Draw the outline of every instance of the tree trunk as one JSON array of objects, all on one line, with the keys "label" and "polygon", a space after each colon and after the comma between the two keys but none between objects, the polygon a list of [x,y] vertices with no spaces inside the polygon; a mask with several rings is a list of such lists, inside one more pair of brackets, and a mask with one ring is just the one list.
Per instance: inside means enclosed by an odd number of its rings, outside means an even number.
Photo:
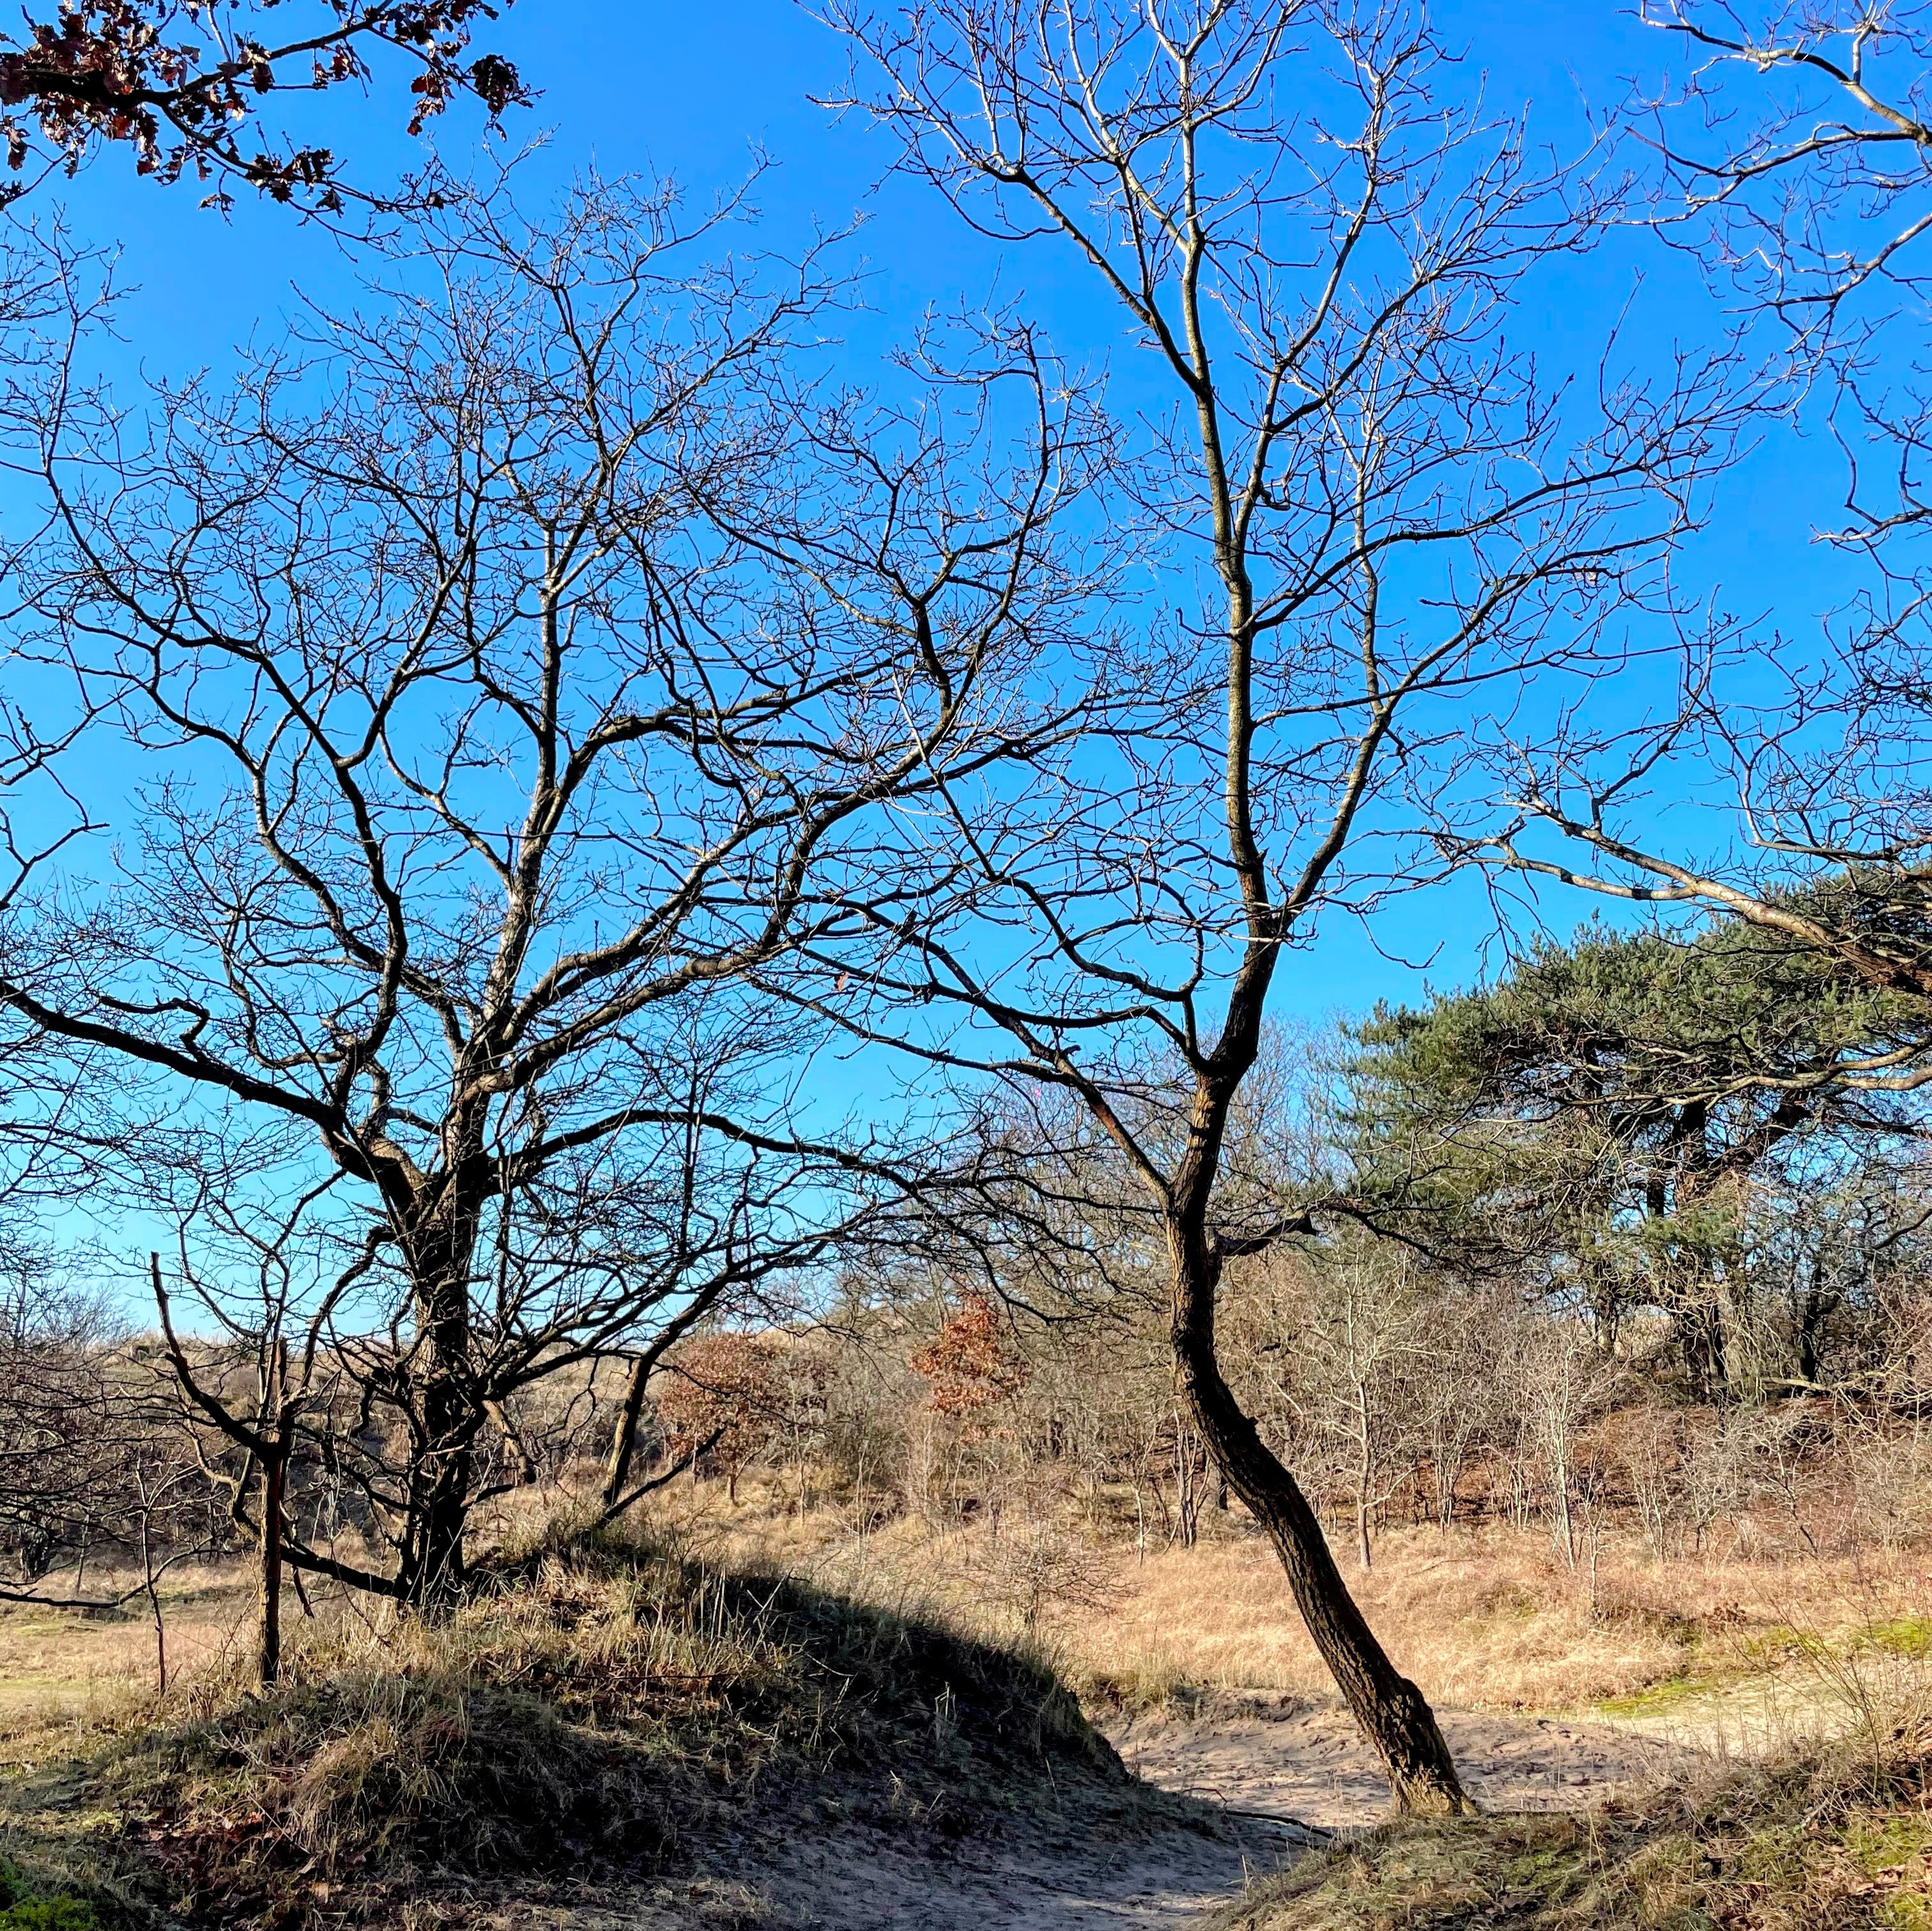
[{"label": "tree trunk", "polygon": [[440,1614],[454,1602],[464,1579],[464,1535],[475,1484],[475,1449],[491,1391],[477,1385],[471,1353],[472,1269],[482,1204],[460,1192],[455,1181],[445,1179],[425,1205],[408,1245],[414,1284],[418,1347],[427,1362],[419,1390],[419,1438],[412,1443],[404,1560],[400,1576],[402,1599],[411,1608]]},{"label": "tree trunk", "polygon": [[622,1493],[634,1452],[635,1433],[640,1416],[649,1373],[647,1357],[640,1354],[632,1360],[626,1392],[608,1457],[602,1500],[604,1508],[611,1507]]},{"label": "tree trunk", "polygon": [[1722,1312],[1714,1287],[1706,1282],[1704,1292],[1688,1298],[1677,1318],[1680,1344],[1691,1390],[1699,1401],[1716,1406],[1726,1405],[1730,1392]]},{"label": "tree trunk", "polygon": [[[280,1637],[280,1599],[284,1544],[286,1478],[292,1443],[295,1413],[288,1394],[286,1341],[278,1335],[270,1348],[265,1375],[262,1465],[263,1474],[259,1603],[259,1680],[264,1689],[274,1684],[279,1676]],[[274,1416],[274,1433],[268,1433],[268,1417]]]},{"label": "tree trunk", "polygon": [[1416,1814],[1472,1814],[1474,1811],[1432,1710],[1417,1686],[1396,1671],[1347,1589],[1314,1512],[1292,1474],[1266,1446],[1221,1376],[1215,1356],[1214,1321],[1220,1264],[1199,1232],[1169,1225],[1174,1277],[1172,1338],[1181,1389],[1196,1428],[1232,1488],[1270,1536],[1310,1633],[1352,1713],[1382,1759],[1397,1812]]},{"label": "tree trunk", "polygon": [[284,1524],[287,1460],[285,1450],[265,1459],[263,1464],[263,1491],[262,1503],[259,1675],[262,1687],[272,1686],[278,1679],[280,1641],[280,1600],[283,1565]]},{"label": "tree trunk", "polygon": [[144,1590],[148,1599],[155,1638],[158,1677],[158,1695],[165,1698],[169,1683],[164,1618],[152,1557],[152,1509],[144,1507],[141,1521],[140,1539]]},{"label": "tree trunk", "polygon": [[424,1291],[421,1302],[430,1359],[422,1392],[422,1440],[411,1476],[411,1530],[402,1576],[404,1600],[414,1608],[441,1612],[454,1600],[464,1575],[464,1540],[472,1485],[474,1440],[483,1410],[470,1384],[467,1275],[452,1269]]},{"label": "tree trunk", "polygon": [[1358,1453],[1356,1505],[1356,1527],[1359,1562],[1364,1573],[1372,1569],[1370,1516],[1374,1473],[1371,1425],[1366,1383],[1358,1381],[1356,1387],[1358,1434]]},{"label": "tree trunk", "polygon": [[1184,1548],[1192,1549],[1197,1543],[1199,1506],[1198,1474],[1196,1464],[1197,1442],[1183,1411],[1178,1407],[1175,1416],[1176,1463],[1180,1539]]}]

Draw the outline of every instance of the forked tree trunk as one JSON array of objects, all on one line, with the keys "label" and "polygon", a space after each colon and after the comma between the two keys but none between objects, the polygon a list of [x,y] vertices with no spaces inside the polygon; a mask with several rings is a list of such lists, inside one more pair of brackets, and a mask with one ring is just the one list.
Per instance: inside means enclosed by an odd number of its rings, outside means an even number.
[{"label": "forked tree trunk", "polygon": [[1431,1708],[1416,1686],[1396,1672],[1346,1588],[1319,1523],[1292,1475],[1263,1442],[1254,1423],[1240,1407],[1220,1371],[1214,1345],[1214,1311],[1220,1266],[1204,1239],[1171,1225],[1170,1242],[1174,1272],[1172,1339],[1182,1395],[1218,1467],[1274,1543],[1309,1632],[1349,1709],[1382,1759],[1399,1812],[1455,1815],[1474,1812]]}]

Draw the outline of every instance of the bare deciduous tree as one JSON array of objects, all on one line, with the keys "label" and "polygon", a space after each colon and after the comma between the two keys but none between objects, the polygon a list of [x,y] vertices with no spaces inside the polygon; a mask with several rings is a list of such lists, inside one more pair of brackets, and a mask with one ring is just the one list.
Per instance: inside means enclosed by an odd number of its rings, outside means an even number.
[{"label": "bare deciduous tree", "polygon": [[62,1595],[47,1579],[57,1563],[72,1561],[76,1572],[70,1600],[92,1601],[80,1593],[89,1554],[122,1542],[132,1522],[129,1476],[148,1433],[131,1397],[145,1377],[130,1374],[118,1334],[98,1297],[78,1291],[32,1251],[15,1250],[0,1254],[0,1600],[45,1601]]},{"label": "bare deciduous tree", "polygon": [[[864,65],[856,97],[901,142],[906,164],[987,233],[1068,249],[1117,306],[1137,355],[1137,454],[1115,500],[1147,527],[1152,700],[1083,762],[994,813],[957,802],[955,842],[974,866],[922,929],[924,969],[874,966],[875,1006],[851,1022],[939,1061],[1078,1096],[1136,1180],[1171,1283],[1173,1356],[1192,1425],[1274,1542],[1312,1636],[1407,1809],[1459,1812],[1468,1802],[1431,1710],[1386,1655],[1345,1587],[1308,1500],[1231,1393],[1216,1352],[1216,1294],[1225,1266],[1309,1224],[1300,1204],[1223,1175],[1231,1117],[1258,1054],[1276,980],[1324,905],[1364,905],[1426,858],[1390,837],[1454,776],[1453,740],[1496,680],[1585,663],[1608,614],[1655,599],[1654,563],[1688,518],[1688,491],[1722,434],[1723,401],[1700,372],[1679,368],[1654,392],[1604,371],[1565,396],[1508,344],[1506,316],[1538,264],[1588,242],[1602,209],[1587,176],[1534,160],[1522,129],[1446,98],[1447,57],[1419,11],[1262,0],[1032,7],[939,0],[903,15],[836,10]],[[908,1000],[958,1022],[916,1032],[887,1016]],[[854,955],[826,948],[828,973]]]},{"label": "bare deciduous tree", "polygon": [[[224,394],[203,383],[161,394],[145,428],[63,375],[32,421],[55,530],[28,562],[42,660],[71,676],[95,734],[140,788],[125,842],[24,855],[9,889],[0,1003],[67,1068],[62,1131],[93,1150],[100,1188],[181,1228],[178,1272],[215,1320],[268,1357],[314,1322],[352,1399],[309,1409],[386,1561],[372,1567],[292,1538],[289,1560],[418,1605],[442,1602],[462,1581],[468,1516],[494,1487],[483,1444],[518,1391],[606,1350],[664,1346],[722,1301],[812,1266],[874,1208],[866,1154],[821,1101],[811,1134],[796,1017],[776,1022],[748,985],[896,875],[894,811],[931,811],[952,784],[1058,740],[1079,708],[1012,700],[1084,585],[1054,522],[1106,449],[1084,406],[1019,329],[982,328],[898,407],[815,384],[806,342],[844,292],[820,264],[707,261],[671,197],[593,183],[544,225],[523,223],[502,198],[456,197],[398,260],[368,315],[320,316]],[[262,1255],[301,1257],[260,1319]]]}]

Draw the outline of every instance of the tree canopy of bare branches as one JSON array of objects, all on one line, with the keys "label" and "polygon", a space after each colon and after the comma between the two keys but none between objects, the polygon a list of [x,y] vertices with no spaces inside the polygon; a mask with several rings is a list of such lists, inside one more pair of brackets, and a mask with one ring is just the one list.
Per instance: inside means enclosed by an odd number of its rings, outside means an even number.
[{"label": "tree canopy of bare branches", "polygon": [[[1770,616],[1713,617],[1689,633],[1678,704],[1616,726],[1582,716],[1513,748],[1498,779],[1510,817],[1474,851],[1520,879],[1552,878],[1628,902],[1705,906],[1819,952],[1849,980],[1922,1000],[1932,987],[1928,890],[1932,878],[1932,800],[1926,765],[1928,529],[1924,233],[1932,219],[1927,59],[1932,17],[1922,5],[1742,8],[1666,0],[1645,17],[1692,55],[1688,80],[1648,105],[1661,172],[1649,213],[1661,232],[1698,258],[1727,296],[1778,325],[1790,407],[1835,442],[1844,466],[1843,503],[1812,530],[1839,585],[1814,635],[1775,629]],[[1661,821],[1658,803],[1703,790],[1734,837]],[[1894,1086],[1922,1083],[1927,1072],[1909,1055],[1888,1069]],[[1724,592],[1735,607],[1749,592],[1732,584]]]},{"label": "tree canopy of bare branches", "polygon": [[1054,744],[1079,725],[1083,682],[1064,705],[1016,698],[1090,588],[1082,553],[1055,526],[1106,452],[1106,436],[1022,329],[988,322],[888,403],[813,381],[809,343],[844,293],[818,255],[794,264],[704,254],[713,233],[655,191],[592,183],[545,223],[523,223],[502,198],[457,198],[391,267],[368,314],[318,315],[225,389],[200,382],[166,393],[145,425],[64,375],[28,422],[56,522],[28,564],[42,663],[70,678],[102,761],[131,776],[140,809],[117,847],[86,836],[22,861],[8,890],[0,1002],[64,1070],[60,1133],[99,1163],[99,1186],[179,1230],[170,1270],[229,1334],[348,1377],[348,1405],[317,1402],[387,1566],[367,1569],[296,1540],[290,1559],[425,1604],[460,1583],[466,1515],[489,1485],[478,1441],[515,1390],[602,1349],[664,1347],[721,1300],[797,1276],[891,1194],[825,1095],[800,1092],[804,1035],[751,984],[894,887],[902,815],[932,812],[950,786]]},{"label": "tree canopy of bare branches", "polygon": [[1566,392],[1509,340],[1509,315],[1538,267],[1590,245],[1607,207],[1592,173],[1540,158],[1520,126],[1455,98],[1445,53],[1420,11],[1258,0],[1044,8],[935,2],[900,14],[835,10],[858,51],[854,98],[898,140],[904,163],[986,233],[1070,251],[1114,304],[1136,356],[1133,454],[1115,500],[1147,528],[1151,581],[1144,611],[1156,698],[1069,777],[992,829],[956,819],[976,872],[927,928],[916,972],[891,959],[874,971],[874,1015],[911,1002],[952,1016],[950,1032],[898,1034],[911,1050],[1009,1081],[1018,1093],[1070,1092],[1102,1124],[1152,1206],[1170,1269],[1174,1357],[1193,1425],[1275,1542],[1319,1648],[1385,1761],[1399,1802],[1455,1810],[1466,1800],[1426,1703],[1390,1664],[1348,1595],[1302,1493],[1234,1400],[1215,1358],[1216,1286],[1227,1262],[1307,1224],[1298,1204],[1217,1191],[1232,1113],[1258,1053],[1270,993],[1323,908],[1364,906],[1429,863],[1402,834],[1454,778],[1454,745],[1475,706],[1503,704],[1510,680],[1585,666],[1609,643],[1604,625],[1662,599],[1659,558],[1694,517],[1696,479],[1729,434],[1719,360],[1673,368],[1654,387],[1602,366]]}]

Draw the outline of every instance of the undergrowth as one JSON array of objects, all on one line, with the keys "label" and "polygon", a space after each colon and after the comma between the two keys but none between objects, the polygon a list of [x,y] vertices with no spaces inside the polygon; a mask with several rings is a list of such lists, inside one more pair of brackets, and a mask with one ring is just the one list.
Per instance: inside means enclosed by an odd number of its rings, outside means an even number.
[{"label": "undergrowth", "polygon": [[22,1869],[7,1859],[0,1858],[0,1931],[100,1931],[100,1921],[92,1906],[85,1900],[56,1891],[50,1893]]},{"label": "undergrowth", "polygon": [[1870,1764],[1816,1758],[1775,1768],[1734,1771],[1706,1785],[1673,1785],[1576,1815],[1492,1815],[1464,1821],[1404,1820],[1343,1841],[1284,1875],[1258,1884],[1220,1923],[1225,1931],[1932,1931],[1932,1758],[1919,1748],[1901,1752],[1875,1776]]},{"label": "undergrowth", "polygon": [[[511,1878],[638,1877],[670,1866],[713,1825],[851,1817],[944,1841],[988,1825],[1042,1785],[1121,1778],[1117,1761],[1044,1665],[912,1618],[848,1602],[781,1576],[709,1572],[666,1549],[611,1540],[538,1550],[490,1579],[446,1620],[353,1623],[297,1647],[272,1692],[208,1680],[147,1722],[94,1735],[72,1755],[38,1764],[0,1792],[0,1824],[25,1869],[82,1873],[108,1921],[174,1916],[194,1925],[286,1926],[382,1921],[403,1896],[452,1905]],[[93,1919],[22,1919],[16,1931],[86,1931]]]}]

